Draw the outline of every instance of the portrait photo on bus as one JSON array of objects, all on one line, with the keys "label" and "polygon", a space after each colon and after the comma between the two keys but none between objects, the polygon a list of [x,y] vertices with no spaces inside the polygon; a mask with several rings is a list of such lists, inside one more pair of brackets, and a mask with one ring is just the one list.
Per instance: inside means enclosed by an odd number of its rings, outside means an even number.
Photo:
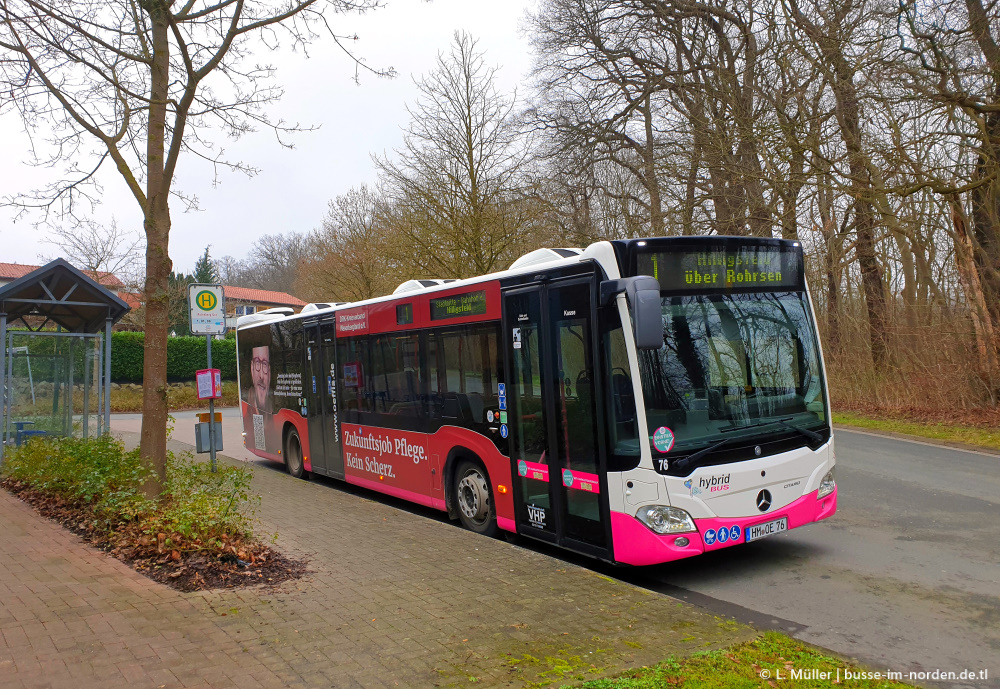
[{"label": "portrait photo on bus", "polygon": [[274,454],[280,449],[280,432],[275,415],[277,408],[275,392],[278,371],[276,366],[281,353],[272,351],[272,328],[264,326],[250,330],[239,342],[239,354],[241,393],[242,402],[247,408],[244,417],[244,429],[247,445],[254,449]]}]

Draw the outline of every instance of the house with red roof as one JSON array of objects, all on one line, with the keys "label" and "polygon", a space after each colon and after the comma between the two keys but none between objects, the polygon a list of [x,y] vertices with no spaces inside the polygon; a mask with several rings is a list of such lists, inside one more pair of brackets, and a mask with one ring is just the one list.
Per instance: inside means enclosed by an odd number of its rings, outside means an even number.
[{"label": "house with red roof", "polygon": [[[34,265],[0,262],[0,287],[28,274],[36,270],[41,266]],[[118,297],[125,286],[123,282],[112,273],[97,272],[84,270],[82,272],[93,279],[106,288],[114,292]]]},{"label": "house with red roof", "polygon": [[288,307],[298,311],[307,303],[285,292],[272,291],[224,285],[223,289],[225,298],[227,317],[227,327],[236,328],[236,320],[241,316],[253,314],[269,308],[282,307]]}]

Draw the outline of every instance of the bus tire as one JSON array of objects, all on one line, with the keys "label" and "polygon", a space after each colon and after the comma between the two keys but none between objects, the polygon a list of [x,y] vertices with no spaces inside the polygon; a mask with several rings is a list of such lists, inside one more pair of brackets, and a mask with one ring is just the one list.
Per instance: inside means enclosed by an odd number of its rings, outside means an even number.
[{"label": "bus tire", "polygon": [[284,446],[286,470],[293,478],[302,478],[305,474],[302,448],[298,433],[295,428],[291,428],[286,435]]},{"label": "bus tire", "polygon": [[487,474],[480,464],[462,459],[455,474],[454,485],[454,497],[458,510],[459,518],[464,527],[473,532],[492,537],[498,535],[495,506]]}]

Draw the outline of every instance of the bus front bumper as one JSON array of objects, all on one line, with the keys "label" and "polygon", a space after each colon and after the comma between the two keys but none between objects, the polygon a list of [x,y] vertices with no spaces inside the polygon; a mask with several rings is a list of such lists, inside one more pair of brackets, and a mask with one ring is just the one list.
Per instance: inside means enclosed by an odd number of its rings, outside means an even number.
[{"label": "bus front bumper", "polygon": [[618,512],[611,512],[611,519],[615,562],[640,566],[664,563],[747,542],[749,530],[756,526],[786,519],[787,530],[828,518],[837,511],[837,487],[833,492],[821,499],[817,498],[818,491],[814,491],[781,508],[767,514],[738,518],[713,518],[695,519],[696,532],[660,535],[653,532],[634,516]]}]

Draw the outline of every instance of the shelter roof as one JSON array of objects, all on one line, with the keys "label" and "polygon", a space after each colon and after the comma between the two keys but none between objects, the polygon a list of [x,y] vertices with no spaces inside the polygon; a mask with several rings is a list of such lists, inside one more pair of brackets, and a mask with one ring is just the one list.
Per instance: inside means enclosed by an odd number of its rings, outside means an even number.
[{"label": "shelter roof", "polygon": [[108,318],[115,323],[130,310],[129,306],[116,295],[89,276],[62,259],[57,259],[45,265],[33,270],[0,288],[0,313],[6,314],[8,323],[20,319],[28,326],[26,318],[31,316],[43,319],[42,326],[52,323],[72,332],[94,333],[102,331]]}]

